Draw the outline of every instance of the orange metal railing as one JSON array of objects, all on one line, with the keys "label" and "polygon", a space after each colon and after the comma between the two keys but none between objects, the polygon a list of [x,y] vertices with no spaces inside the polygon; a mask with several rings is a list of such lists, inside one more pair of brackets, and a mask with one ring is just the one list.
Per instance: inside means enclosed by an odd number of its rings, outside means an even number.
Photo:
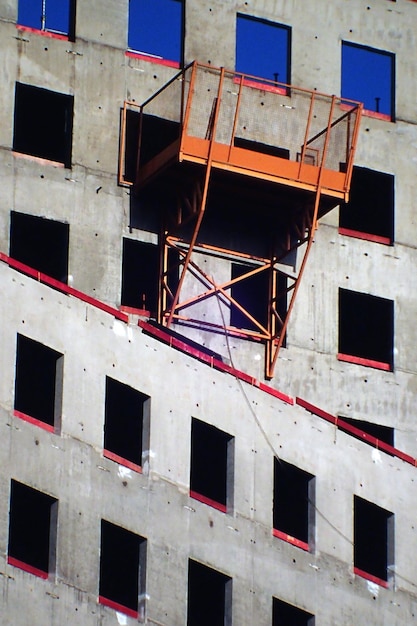
[{"label": "orange metal railing", "polygon": [[[179,160],[207,163],[210,142],[214,142],[211,155],[213,167],[229,169],[248,175],[260,177],[310,189],[317,185],[318,168],[324,168],[321,181],[323,193],[347,199],[362,107],[360,103],[296,87],[264,80],[194,62],[182,71],[140,106],[126,102],[124,109],[124,121],[128,109],[135,108],[140,114],[164,118],[178,124],[178,140],[175,147]],[[122,133],[120,171],[120,182],[129,184],[124,177],[125,165],[125,129]],[[139,154],[136,183],[146,178],[146,168],[142,168]],[[213,135],[213,114],[218,109],[216,128]],[[165,155],[167,159],[173,156],[169,149]]]}]

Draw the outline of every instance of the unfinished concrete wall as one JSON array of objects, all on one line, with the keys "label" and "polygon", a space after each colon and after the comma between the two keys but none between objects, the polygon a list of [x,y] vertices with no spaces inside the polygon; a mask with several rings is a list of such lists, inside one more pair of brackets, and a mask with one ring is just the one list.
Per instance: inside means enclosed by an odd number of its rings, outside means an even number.
[{"label": "unfinished concrete wall", "polygon": [[[175,626],[187,623],[187,559],[199,560],[233,578],[233,625],[272,624],[272,596],[315,614],[317,626],[382,623],[393,626],[413,623],[417,610],[415,562],[410,557],[416,547],[414,489],[415,467],[357,440],[298,406],[290,405],[142,334],[133,315],[129,325],[94,307],[36,282],[0,262],[1,299],[0,304],[0,457],[0,567],[2,624],[16,626],[30,624],[132,624],[136,620],[98,603],[101,517],[147,538],[146,623]],[[417,72],[416,38],[417,4],[411,0],[342,0],[329,3],[280,0],[254,0],[249,3],[193,0],[185,3],[184,60],[235,68],[236,12],[291,27],[291,82],[299,87],[341,95],[341,41],[352,42],[395,54],[395,122],[363,116],[355,164],[395,176],[394,244],[390,245],[340,234],[338,208],[322,219],[288,328],[286,346],[280,353],[272,386],[294,397],[300,396],[330,413],[394,428],[395,447],[417,457],[417,435],[414,416],[417,365],[415,347],[417,225],[414,218]],[[116,308],[121,302],[123,237],[158,244],[160,220],[143,214],[140,198],[132,199],[131,190],[117,185],[121,109],[125,100],[142,103],[175,75],[179,68],[127,54],[128,2],[77,1],[75,42],[17,27],[18,0],[0,0],[0,54],[3,68],[0,95],[0,252],[9,254],[11,210],[69,224],[69,285]],[[71,168],[13,151],[16,81],[75,97]],[[47,582],[8,563],[10,482],[13,478],[59,499],[56,569]],[[61,428],[57,434],[14,416],[16,343],[17,332],[64,354]],[[339,360],[339,287],[394,301],[393,372]],[[150,446],[141,474],[103,456],[103,436],[106,375],[151,396]],[[189,497],[191,418],[208,422],[235,437],[234,504],[227,514]],[[273,453],[316,477],[315,548],[308,552],[272,535]],[[353,574],[353,499],[355,494],[395,514],[395,576],[388,589]],[[263,345],[196,329],[188,335],[256,379],[263,379]],[[231,264],[210,257],[206,264],[207,273],[227,281]],[[202,315],[212,313],[213,302],[200,305]],[[270,121],[257,120],[267,136]],[[215,321],[223,321],[216,307]]]}]

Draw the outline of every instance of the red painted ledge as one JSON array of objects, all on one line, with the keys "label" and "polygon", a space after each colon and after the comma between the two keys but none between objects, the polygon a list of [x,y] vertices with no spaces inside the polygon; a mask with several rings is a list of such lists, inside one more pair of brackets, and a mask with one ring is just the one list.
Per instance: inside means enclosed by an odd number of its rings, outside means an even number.
[{"label": "red painted ledge", "polygon": [[389,586],[389,582],[383,579],[381,579],[367,572],[356,567],[354,567],[354,574],[374,583],[384,588],[388,588]]},{"label": "red painted ledge", "polygon": [[132,58],[145,61],[178,69],[180,68],[180,63],[172,60],[165,59],[161,57],[141,52],[136,52],[128,49],[125,53],[126,56]]},{"label": "red painted ledge", "polygon": [[407,463],[416,467],[417,465],[417,459],[382,441],[338,417],[326,412],[318,407],[306,401],[299,397],[296,398],[296,403],[303,408],[313,414],[324,419],[346,433],[352,435],[379,450],[383,450],[392,456],[396,457]]},{"label": "red painted ledge", "polygon": [[291,405],[295,404],[294,399],[270,386],[261,382],[255,378],[241,371],[202,351],[187,343],[186,337],[182,340],[172,336],[161,328],[158,328],[153,325],[139,319],[138,324],[146,333],[183,352],[203,362],[208,364],[215,369],[230,374],[239,379],[249,384],[258,388],[262,391],[279,399]]},{"label": "red painted ledge", "polygon": [[285,541],[289,543],[308,552],[309,550],[309,544],[294,537],[277,529],[273,528],[272,532],[273,536]]},{"label": "red painted ledge", "polygon": [[337,358],[338,360],[351,363],[382,370],[387,371],[393,371],[393,367],[390,363],[382,362],[353,355],[346,354],[342,353],[338,353]]},{"label": "red painted ledge", "polygon": [[[385,121],[392,122],[392,116],[389,114],[382,113],[370,110],[364,109],[362,111],[362,115],[367,117],[371,117],[377,119]],[[340,105],[340,109],[343,110],[350,110],[355,107],[353,107],[350,105],[343,102]]]},{"label": "red painted ledge", "polygon": [[[258,80],[243,77],[243,85],[252,88],[267,92],[269,92],[287,96],[289,95],[289,87],[287,88],[283,86],[274,85],[272,82],[262,82],[262,78]],[[233,79],[234,84],[240,84],[241,80],[241,76],[238,72]]]},{"label": "red painted ledge", "polygon": [[127,459],[108,450],[104,448],[103,452],[103,456],[113,461],[138,473],[142,473],[142,467],[139,465],[132,462]]},{"label": "red painted ledge", "polygon": [[126,323],[129,321],[128,315],[119,310],[96,299],[78,290],[73,288],[68,285],[49,276],[0,252],[0,261],[3,261],[11,267],[37,280],[42,283],[52,287],[61,292],[70,295],[103,311]]},{"label": "red painted ledge", "polygon": [[138,617],[138,611],[125,606],[103,596],[99,595],[98,599],[99,603],[103,605],[125,614],[131,617],[136,618]]},{"label": "red painted ledge", "polygon": [[11,565],[43,579],[47,580],[49,576],[49,573],[39,569],[27,563],[15,558],[11,556],[7,556],[7,563]]},{"label": "red painted ledge", "polygon": [[38,419],[24,413],[15,409],[14,409],[13,413],[15,417],[16,417],[43,429],[51,433],[55,433],[55,428],[51,425]]},{"label": "red painted ledge", "polygon": [[392,240],[388,237],[381,236],[368,233],[361,231],[339,227],[338,232],[342,235],[364,240],[382,244],[387,245],[392,245]]},{"label": "red painted ledge", "polygon": [[223,504],[209,498],[197,492],[190,490],[190,497],[201,502],[210,506],[224,513],[227,513],[227,509],[226,505]]},{"label": "red painted ledge", "polygon": [[32,33],[46,37],[60,40],[69,41],[69,36],[64,34],[52,32],[48,30],[44,30],[19,24],[17,22],[16,27],[17,29],[26,32]]}]

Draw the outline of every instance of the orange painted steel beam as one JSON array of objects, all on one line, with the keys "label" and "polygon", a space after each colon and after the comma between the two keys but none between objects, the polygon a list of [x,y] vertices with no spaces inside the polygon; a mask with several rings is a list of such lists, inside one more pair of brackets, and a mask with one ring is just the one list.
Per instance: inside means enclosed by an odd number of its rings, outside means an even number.
[{"label": "orange painted steel beam", "polygon": [[[347,201],[362,108],[361,104],[291,86],[266,85],[269,81],[259,83],[259,79],[194,62],[173,78],[168,85],[180,78],[180,137],[138,170],[134,189],[139,189],[175,163],[180,168],[174,172],[180,187],[175,205],[175,224],[177,228],[194,221],[189,239],[178,237],[175,229],[167,225],[162,236],[158,320],[168,327],[175,321],[207,330],[217,330],[265,343],[265,378],[272,378],[313,241],[320,209],[331,210],[330,197],[336,206],[341,199]],[[288,214],[287,244],[284,250],[272,249],[269,258],[217,246],[199,240],[214,169],[276,184],[277,194],[284,188],[291,188],[296,201],[302,203],[292,219]],[[246,138],[254,142],[253,149],[233,145],[242,119],[252,113],[251,107],[258,102],[258,92],[262,97],[275,98],[275,106],[269,108],[279,120],[281,114],[285,125],[276,124],[277,136],[273,139],[280,148],[291,148],[292,160],[257,149],[256,137],[249,134]],[[234,286],[262,272],[269,273],[267,325],[260,321],[229,292]],[[256,329],[237,329],[228,324],[187,316],[186,311],[210,298],[218,298],[220,306],[235,307]],[[214,256],[232,263],[235,259],[248,264],[248,271],[236,278],[220,282],[206,273],[196,262],[196,253]],[[305,125],[297,145],[281,145],[281,140],[293,141],[282,130],[288,122]],[[203,285],[198,294],[181,299],[188,273]],[[170,250],[175,250],[178,257],[179,278],[175,289],[170,282]],[[163,97],[165,86],[140,106],[141,116],[147,113],[159,96]],[[289,255],[301,252],[302,258],[297,260],[295,272],[286,272],[283,268]],[[287,283],[285,289],[278,289],[278,274],[286,275]],[[124,128],[121,139],[121,151],[125,152],[126,137]],[[265,219],[265,230],[273,226],[273,212],[271,208],[271,221]],[[278,304],[289,299],[284,316]],[[346,162],[346,172],[339,171],[339,162]],[[124,108],[122,125],[126,125],[126,107]],[[123,174],[124,162],[121,156],[119,169]],[[187,169],[181,170],[181,163],[188,163]],[[187,180],[181,191],[181,180]]]}]

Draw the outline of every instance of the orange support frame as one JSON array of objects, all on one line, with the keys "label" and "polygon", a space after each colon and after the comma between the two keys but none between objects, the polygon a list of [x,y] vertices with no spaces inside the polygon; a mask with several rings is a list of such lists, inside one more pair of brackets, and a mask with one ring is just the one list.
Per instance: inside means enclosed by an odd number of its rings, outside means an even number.
[{"label": "orange support frame", "polygon": [[[141,136],[138,142],[137,174],[133,189],[138,193],[151,182],[166,175],[171,167],[188,167],[187,184],[177,198],[176,208],[169,208],[171,216],[175,211],[175,227],[166,225],[161,238],[161,259],[158,321],[168,327],[177,322],[211,332],[221,332],[265,343],[265,378],[272,379],[301,280],[312,245],[318,218],[348,196],[362,107],[359,103],[342,101],[338,98],[285,85],[266,91],[248,77],[221,69],[193,63],[171,79],[166,85],[139,107],[141,128],[144,115],[160,116],[164,108],[164,97],[172,101],[178,98],[178,140],[167,146],[145,163],[141,163]],[[265,181],[270,193],[271,183],[276,183],[277,200],[289,188],[295,201],[301,205],[288,217],[285,249],[272,250],[269,257],[253,255],[244,251],[217,246],[200,240],[201,227],[207,208],[209,190],[213,179],[213,171],[240,175],[242,187],[250,180]],[[267,324],[257,318],[231,294],[232,287],[260,273],[269,274]],[[247,264],[249,269],[241,276],[225,281],[208,275],[197,260],[202,254]],[[289,159],[258,147],[257,125],[253,120],[265,104],[275,118],[269,121],[265,115],[265,124],[277,129],[272,139],[275,145],[288,150]],[[221,321],[189,313],[190,309],[211,298],[217,299]],[[133,103],[126,103],[123,110],[119,174],[119,183],[124,184],[126,132],[126,111]],[[225,307],[238,309],[248,321],[250,329],[233,327],[225,317]],[[178,257],[179,281],[173,289],[169,283],[171,249]],[[284,271],[282,266],[289,254],[298,254],[293,273]],[[200,283],[200,293],[187,292],[186,278],[191,275]],[[278,273],[287,276],[286,293],[278,293]],[[266,234],[273,227],[275,216],[271,214],[270,218],[262,218]],[[286,315],[280,315],[278,303],[283,296],[287,302]],[[253,142],[253,148],[247,149],[236,143],[237,134],[244,135],[244,146]],[[187,237],[178,234],[178,228],[187,224],[191,229]],[[181,187],[181,170],[176,169],[176,186]],[[190,171],[195,180],[190,189]]]}]

